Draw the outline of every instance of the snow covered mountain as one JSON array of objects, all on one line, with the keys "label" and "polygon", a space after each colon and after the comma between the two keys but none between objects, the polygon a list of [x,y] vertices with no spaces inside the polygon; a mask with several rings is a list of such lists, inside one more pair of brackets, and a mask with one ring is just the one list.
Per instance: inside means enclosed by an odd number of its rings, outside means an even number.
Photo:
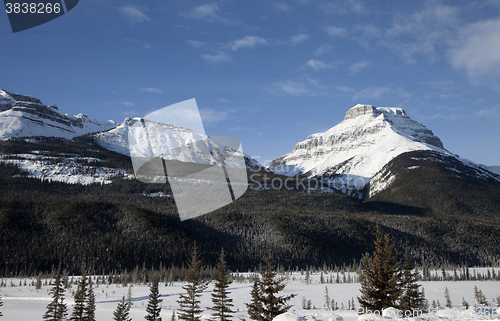
[{"label": "snow covered mountain", "polygon": [[305,140],[296,144],[292,152],[271,162],[268,168],[278,174],[283,174],[289,176],[299,175],[332,183],[337,187],[345,192],[354,187],[358,190],[368,183],[373,176],[378,172],[391,160],[405,152],[420,150],[433,150],[448,155],[453,155],[445,149],[440,139],[423,125],[409,118],[404,110],[400,108],[377,107],[359,104],[347,111],[344,121],[325,132],[311,135]]},{"label": "snow covered mountain", "polygon": [[0,88],[0,140],[4,140],[11,137],[50,136],[70,139],[74,137],[86,134],[110,129],[116,126],[115,121],[103,121],[92,119],[85,115],[79,114],[73,116],[61,113],[55,105],[49,106],[45,105],[38,99],[34,97],[10,93]]},{"label": "snow covered mountain", "polygon": [[[101,146],[109,150],[125,155],[130,156],[129,141],[131,132],[135,140],[144,140],[133,143],[135,150],[141,146],[147,147],[153,151],[156,157],[160,157],[166,160],[171,160],[189,163],[194,163],[210,165],[223,164],[228,167],[239,167],[242,165],[238,162],[231,163],[235,158],[230,156],[236,151],[222,145],[209,136],[199,134],[190,129],[169,124],[147,120],[140,118],[127,118],[115,128],[107,131],[94,134],[97,143]],[[134,132],[134,125],[138,122],[143,122],[148,132],[156,134],[146,137],[142,137],[141,133]],[[259,167],[258,163],[247,155],[244,155],[247,162],[247,166],[254,166]],[[147,153],[143,154],[141,150],[136,150],[135,156],[148,157]]]}]

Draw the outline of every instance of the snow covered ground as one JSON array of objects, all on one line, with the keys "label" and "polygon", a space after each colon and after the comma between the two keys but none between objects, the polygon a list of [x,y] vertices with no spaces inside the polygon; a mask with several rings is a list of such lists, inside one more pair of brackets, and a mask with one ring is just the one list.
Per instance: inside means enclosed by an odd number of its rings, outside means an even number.
[{"label": "snow covered ground", "polygon": [[[295,272],[289,277],[285,293],[298,295],[290,301],[293,306],[289,314],[281,317],[279,321],[321,321],[334,321],[336,316],[341,316],[344,321],[390,320],[396,318],[371,316],[358,317],[357,312],[346,310],[348,301],[354,298],[356,308],[360,307],[355,298],[359,295],[360,283],[323,284],[319,282],[320,277],[317,273],[311,276],[312,284],[305,284],[305,276]],[[445,301],[444,292],[448,287],[454,309],[444,309],[410,320],[417,321],[434,320],[438,321],[485,320],[499,320],[500,311],[497,311],[495,298],[500,295],[500,281],[449,281],[445,282],[419,282],[425,289],[426,298],[431,302],[437,299],[444,308]],[[24,283],[24,279],[3,279],[8,286],[0,288],[0,292],[4,305],[0,309],[3,314],[2,321],[15,321],[20,320],[41,321],[47,305],[51,299],[49,295],[50,286],[44,286],[38,291],[31,285],[34,280],[26,280],[28,285],[19,286],[19,282]],[[120,285],[104,285],[100,284],[94,290],[96,297],[96,321],[111,321],[113,317],[113,312],[122,296],[127,296],[128,287]],[[169,286],[160,283],[160,291],[163,301],[161,315],[163,320],[170,320],[173,310],[178,308],[179,293],[183,293],[182,283],[175,283]],[[244,302],[249,302],[251,283],[232,283],[229,289],[234,302],[234,308],[236,312],[233,319],[244,318],[249,321]],[[145,310],[148,300],[149,288],[145,285],[133,285],[132,294],[134,304],[130,314],[133,320],[144,320]],[[474,296],[474,289],[475,285],[484,293],[492,309],[489,313],[465,311],[461,310],[462,296],[472,307],[475,302]],[[337,302],[340,309],[344,304],[344,310],[328,311],[323,308],[325,303],[325,287],[328,287],[329,297]],[[210,294],[213,288],[212,282],[201,297],[201,306],[205,308],[212,306]],[[66,293],[66,300],[71,314],[73,299],[70,293],[76,291],[76,284]],[[308,310],[302,309],[303,298],[310,300],[314,309]],[[209,310],[205,310],[202,320],[207,320],[210,315]]]}]

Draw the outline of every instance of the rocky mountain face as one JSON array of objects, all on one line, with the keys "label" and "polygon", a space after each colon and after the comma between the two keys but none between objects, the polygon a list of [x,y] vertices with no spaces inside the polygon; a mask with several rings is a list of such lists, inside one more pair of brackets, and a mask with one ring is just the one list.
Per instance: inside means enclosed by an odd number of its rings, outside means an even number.
[{"label": "rocky mountain face", "polygon": [[418,150],[432,150],[451,155],[443,146],[442,141],[423,125],[411,119],[402,108],[377,107],[359,104],[347,111],[344,121],[325,132],[311,135],[305,140],[296,144],[292,152],[277,159],[270,163],[269,169],[276,173],[291,176],[299,175],[331,183],[338,188],[349,194],[361,197],[363,193],[358,193],[384,165],[397,156],[406,152]]},{"label": "rocky mountain face", "polygon": [[4,90],[0,89],[0,140],[6,139],[12,137],[49,136],[67,138],[71,138],[89,133],[111,129],[117,125],[114,121],[103,121],[92,119],[85,115],[81,114],[72,116],[59,111],[56,105],[47,106],[38,99],[34,97],[11,93]]}]

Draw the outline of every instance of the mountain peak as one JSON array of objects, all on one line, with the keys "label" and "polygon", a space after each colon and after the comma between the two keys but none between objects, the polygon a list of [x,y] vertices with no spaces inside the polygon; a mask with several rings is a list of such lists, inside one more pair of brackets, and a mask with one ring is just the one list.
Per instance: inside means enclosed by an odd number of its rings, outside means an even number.
[{"label": "mountain peak", "polygon": [[371,105],[357,104],[346,112],[346,116],[345,116],[344,120],[352,119],[363,115],[371,115],[374,117],[378,116],[381,112],[378,111],[375,107]]}]

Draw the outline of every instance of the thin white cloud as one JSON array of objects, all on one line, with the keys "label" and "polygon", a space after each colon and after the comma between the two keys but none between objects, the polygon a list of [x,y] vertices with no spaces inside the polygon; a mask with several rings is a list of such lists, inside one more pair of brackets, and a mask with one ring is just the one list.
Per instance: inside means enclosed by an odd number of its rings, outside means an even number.
[{"label": "thin white cloud", "polygon": [[478,116],[490,118],[500,119],[500,107],[495,108],[483,109],[475,113],[476,116]]},{"label": "thin white cloud", "polygon": [[146,93],[154,93],[158,94],[162,93],[162,90],[155,88],[150,87],[146,88],[142,88],[141,91],[141,92]]},{"label": "thin white cloud", "polygon": [[221,51],[220,51],[216,54],[205,54],[200,57],[207,62],[214,64],[216,64],[225,62],[229,62],[233,61],[231,57],[225,53]]},{"label": "thin white cloud", "polygon": [[140,42],[134,39],[124,39],[124,41],[133,43],[138,45],[142,47],[143,49],[148,50],[152,48],[151,44],[145,43]]},{"label": "thin white cloud", "polygon": [[343,92],[348,93],[354,93],[356,90],[353,88],[345,86],[338,86],[334,88],[336,89]]},{"label": "thin white cloud", "polygon": [[394,88],[390,86],[372,86],[363,89],[354,94],[353,101],[368,100],[375,100],[383,98],[387,98],[396,97],[406,99],[410,98],[411,94],[407,92],[402,88]]},{"label": "thin white cloud", "polygon": [[217,102],[223,103],[227,103],[231,101],[229,99],[221,98],[222,99],[217,99]]},{"label": "thin white cloud", "polygon": [[256,36],[251,36],[247,35],[241,39],[234,41],[230,46],[233,51],[235,51],[242,48],[254,48],[258,45],[266,45],[268,44],[266,40],[260,37]]},{"label": "thin white cloud", "polygon": [[130,19],[133,23],[140,22],[144,22],[152,20],[146,14],[136,7],[131,5],[127,6],[125,6],[118,8],[119,13],[120,12]]},{"label": "thin white cloud", "polygon": [[206,109],[199,109],[202,120],[207,123],[212,123],[222,121],[228,118],[228,113],[223,111],[219,111],[214,109],[208,108],[204,108]]},{"label": "thin white cloud", "polygon": [[126,106],[131,107],[135,105],[133,102],[125,101],[120,103],[122,103],[122,104]]},{"label": "thin white cloud", "polygon": [[460,29],[458,33],[458,40],[453,44],[448,53],[452,66],[457,69],[465,70],[470,77],[475,80],[498,78],[500,75],[500,18],[490,20],[477,22],[465,26]]},{"label": "thin white cloud", "polygon": [[335,68],[340,62],[327,62],[314,59],[310,59],[310,60],[306,62],[306,64],[307,66],[312,68],[316,71],[327,69]]},{"label": "thin white cloud", "polygon": [[301,33],[302,34],[298,34],[291,37],[290,38],[289,40],[291,45],[296,45],[304,42],[310,38],[311,37],[307,34]]},{"label": "thin white cloud", "polygon": [[335,37],[343,37],[348,35],[348,30],[344,28],[333,26],[329,26],[325,27],[325,32],[329,35]]},{"label": "thin white cloud", "polygon": [[306,87],[306,83],[301,81],[297,81],[285,80],[287,81],[282,81],[274,83],[269,90],[272,93],[280,95],[284,94],[294,96],[301,96],[310,95],[311,90]]},{"label": "thin white cloud", "polygon": [[322,11],[328,14],[344,15],[352,13],[357,14],[365,14],[368,12],[364,3],[364,1],[358,0],[337,0],[331,1],[320,2],[320,7]]},{"label": "thin white cloud", "polygon": [[319,56],[329,53],[331,53],[333,49],[333,46],[329,44],[325,44],[319,47],[314,51],[314,55]]},{"label": "thin white cloud", "polygon": [[350,73],[348,74],[353,75],[360,72],[364,69],[365,69],[371,65],[371,62],[367,61],[362,61],[354,64],[349,68],[350,72]]},{"label": "thin white cloud", "polygon": [[182,16],[195,19],[202,19],[211,22],[219,22],[225,24],[236,24],[236,22],[230,19],[225,18],[221,15],[221,11],[217,3],[211,3],[203,5],[193,8],[189,13],[181,14]]},{"label": "thin white cloud", "polygon": [[196,48],[200,48],[204,46],[205,44],[206,43],[201,41],[195,40],[187,40],[187,43]]}]

